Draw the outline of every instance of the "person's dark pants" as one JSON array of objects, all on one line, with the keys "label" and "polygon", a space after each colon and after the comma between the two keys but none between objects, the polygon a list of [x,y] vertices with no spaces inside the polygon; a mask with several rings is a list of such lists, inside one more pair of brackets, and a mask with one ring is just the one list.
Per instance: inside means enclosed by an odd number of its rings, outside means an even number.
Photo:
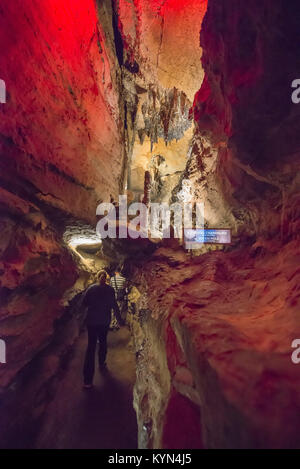
[{"label": "person's dark pants", "polygon": [[95,355],[97,343],[99,339],[99,347],[98,351],[99,367],[103,366],[105,363],[107,352],[107,337],[109,326],[88,326],[88,345],[85,358],[83,371],[85,384],[92,384],[94,375],[95,367]]}]

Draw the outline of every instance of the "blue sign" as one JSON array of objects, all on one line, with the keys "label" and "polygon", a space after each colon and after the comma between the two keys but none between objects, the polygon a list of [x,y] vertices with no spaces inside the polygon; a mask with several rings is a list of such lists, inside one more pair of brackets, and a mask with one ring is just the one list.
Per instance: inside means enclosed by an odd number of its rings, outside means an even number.
[{"label": "blue sign", "polygon": [[199,245],[206,244],[231,244],[231,230],[227,229],[185,229],[184,234],[185,244],[187,249],[198,249]]}]

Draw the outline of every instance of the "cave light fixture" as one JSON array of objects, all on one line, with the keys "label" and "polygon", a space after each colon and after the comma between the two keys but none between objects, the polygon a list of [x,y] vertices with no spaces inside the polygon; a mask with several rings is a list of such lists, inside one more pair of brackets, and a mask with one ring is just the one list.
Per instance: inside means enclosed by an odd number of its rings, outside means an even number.
[{"label": "cave light fixture", "polygon": [[69,238],[66,242],[70,250],[79,258],[83,265],[87,266],[87,270],[90,270],[90,264],[89,259],[84,256],[80,250],[84,250],[89,248],[96,252],[100,249],[100,245],[102,244],[102,240],[97,233],[86,234],[75,234]]},{"label": "cave light fixture", "polygon": [[68,241],[69,246],[75,249],[78,247],[86,245],[87,246],[91,246],[101,244],[102,242],[101,238],[99,236],[95,235],[95,237],[80,236],[76,236],[70,239],[69,243]]}]

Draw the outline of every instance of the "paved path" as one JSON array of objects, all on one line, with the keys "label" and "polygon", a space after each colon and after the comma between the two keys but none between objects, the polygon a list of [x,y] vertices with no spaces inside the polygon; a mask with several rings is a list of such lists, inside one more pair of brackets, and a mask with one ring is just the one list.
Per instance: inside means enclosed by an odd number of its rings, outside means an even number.
[{"label": "paved path", "polygon": [[42,429],[37,440],[35,447],[47,449],[131,449],[137,447],[137,428],[135,412],[132,405],[133,397],[132,391],[135,380],[135,357],[130,344],[130,334],[127,328],[123,328],[116,332],[111,332],[108,337],[109,349],[107,362],[110,371],[107,376],[101,376],[97,369],[94,382],[94,389],[86,391],[82,389],[82,366],[87,340],[85,333],[79,338],[74,355],[63,378],[59,384],[55,398],[48,407]]}]

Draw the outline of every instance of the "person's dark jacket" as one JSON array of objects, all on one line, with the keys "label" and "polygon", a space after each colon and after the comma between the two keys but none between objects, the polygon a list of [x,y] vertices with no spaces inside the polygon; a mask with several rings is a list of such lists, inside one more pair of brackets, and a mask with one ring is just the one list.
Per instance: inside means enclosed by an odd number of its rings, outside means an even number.
[{"label": "person's dark jacket", "polygon": [[87,290],[84,297],[82,305],[87,307],[87,313],[86,322],[87,326],[109,326],[111,319],[111,310],[114,309],[116,316],[120,320],[119,310],[115,295],[114,289],[110,286],[106,284],[102,285],[96,284],[92,284]]}]

